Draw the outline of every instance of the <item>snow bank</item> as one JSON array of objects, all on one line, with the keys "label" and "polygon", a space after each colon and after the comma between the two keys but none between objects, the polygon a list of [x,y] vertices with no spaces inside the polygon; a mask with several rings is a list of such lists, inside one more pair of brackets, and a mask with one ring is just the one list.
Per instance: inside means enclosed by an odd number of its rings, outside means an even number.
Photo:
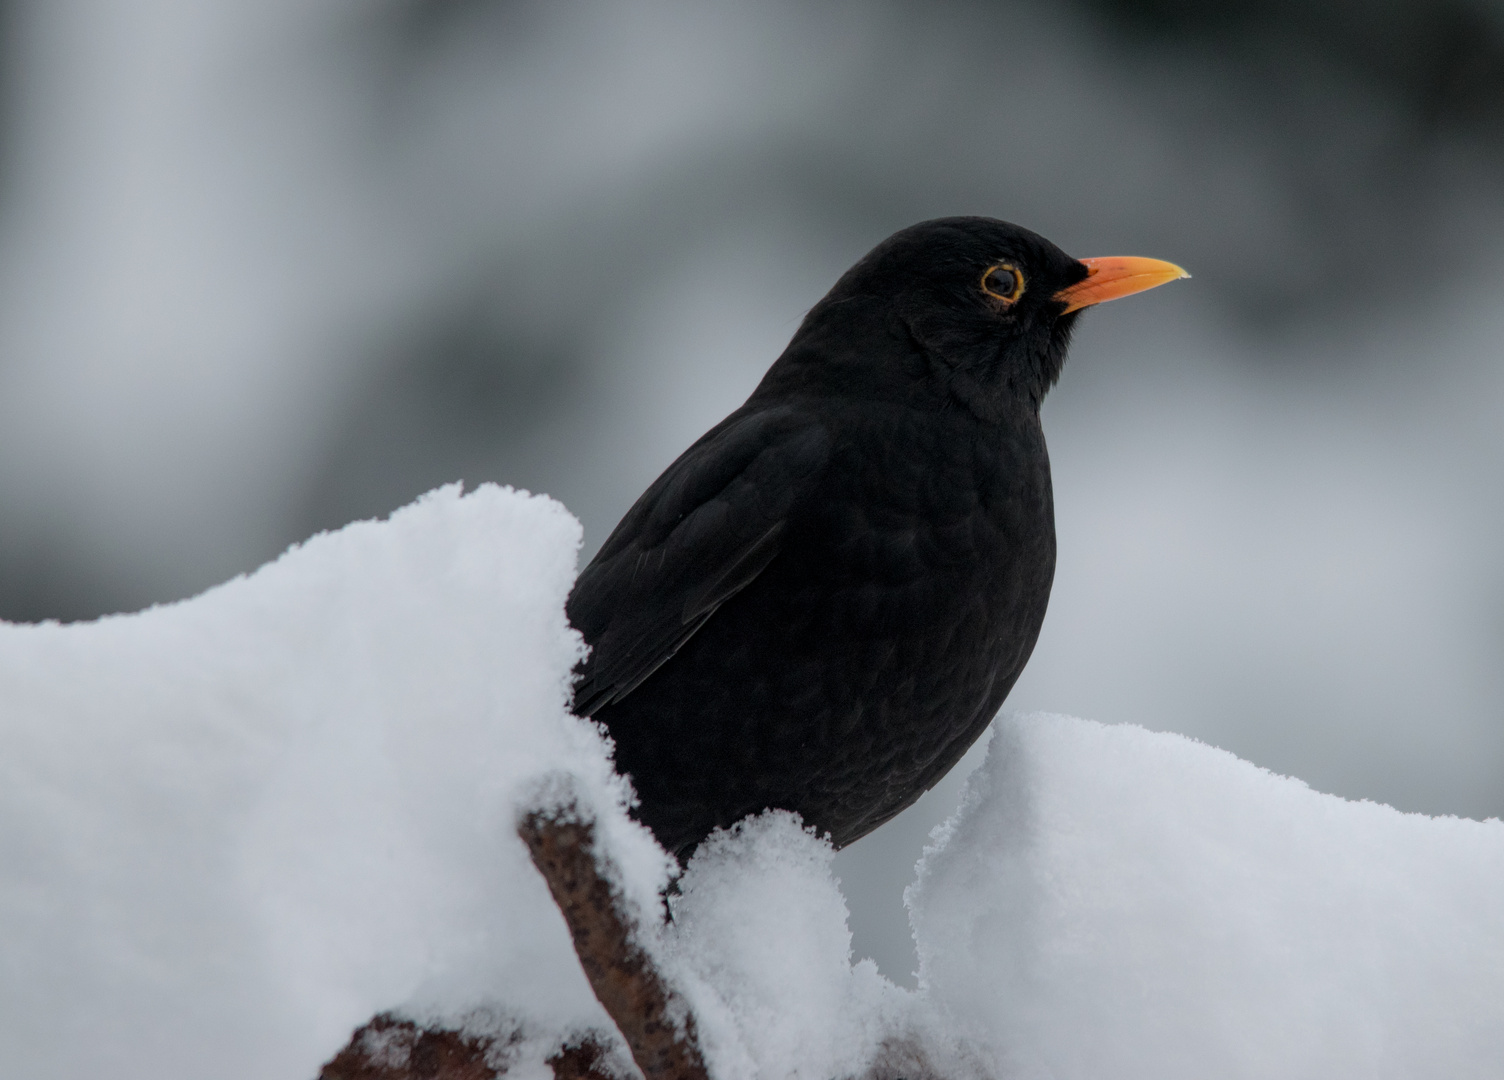
[{"label": "snow bank", "polygon": [[[448,487],[391,517],[315,538],[264,569],[183,603],[89,624],[0,627],[0,1076],[174,1080],[310,1077],[373,1014],[398,1007],[419,1018],[485,1017],[520,1037],[513,1062],[519,1080],[546,1080],[549,1038],[608,1023],[579,970],[561,919],[513,830],[515,804],[547,773],[573,773],[633,899],[651,911],[668,876],[667,857],[627,817],[602,739],[566,712],[568,678],[581,646],[562,615],[580,532],[556,502],[489,486],[465,497]],[[683,876],[670,923],[647,943],[690,1000],[716,1080],[834,1080],[886,1058],[888,1075],[1090,1078],[1494,1076],[1504,1058],[1504,824],[1418,817],[1322,795],[1182,737],[1039,715],[1003,721],[954,818],[937,833],[908,897],[922,967],[918,994],[892,987],[868,961],[856,965],[830,848],[786,813],[767,814],[707,843]]]},{"label": "snow bank", "polygon": [[907,897],[918,943],[921,989],[958,1029],[991,1047],[1005,1076],[1059,1078],[1269,1078],[1497,1077],[1504,1068],[1504,824],[1428,817],[1324,795],[1184,737],[1037,714],[1001,722],[984,766],[973,774],[957,815],[936,833]]},{"label": "snow bank", "polygon": [[622,817],[603,741],[566,712],[568,675],[581,647],[561,609],[573,576],[580,528],[559,503],[487,486],[464,498],[451,486],[392,516],[317,537],[257,572],[182,603],[82,625],[0,626],[0,1076],[33,1078],[310,1077],[373,1013],[410,1001],[441,1010],[494,1003],[551,1028],[607,1023],[578,968],[564,925],[512,829],[519,786],[552,769],[573,771],[598,802],[608,843],[648,899],[664,881],[664,856]]}]

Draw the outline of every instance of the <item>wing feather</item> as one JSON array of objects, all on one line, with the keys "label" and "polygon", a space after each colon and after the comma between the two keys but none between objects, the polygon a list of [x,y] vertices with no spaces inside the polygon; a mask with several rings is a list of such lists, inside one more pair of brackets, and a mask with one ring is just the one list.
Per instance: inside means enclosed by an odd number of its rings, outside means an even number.
[{"label": "wing feather", "polygon": [[789,516],[830,454],[826,429],[790,407],[734,413],[683,454],[640,498],[577,580],[566,611],[593,651],[579,668],[574,701],[576,714],[589,715],[629,694],[667,663],[724,603],[752,583],[783,551]]}]

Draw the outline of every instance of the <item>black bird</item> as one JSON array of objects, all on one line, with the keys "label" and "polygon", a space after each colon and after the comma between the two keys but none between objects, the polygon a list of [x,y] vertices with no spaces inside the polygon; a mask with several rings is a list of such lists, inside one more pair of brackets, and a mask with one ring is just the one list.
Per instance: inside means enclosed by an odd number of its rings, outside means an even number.
[{"label": "black bird", "polygon": [[914,802],[949,770],[992,720],[1031,655],[1046,609],[1056,561],[1051,482],[1039,405],[1061,371],[1078,309],[1188,276],[1171,263],[1129,258],[1075,260],[1036,233],[992,218],[958,217],[923,222],[892,235],[851,268],[813,309],[746,403],[698,440],[647,489],[579,577],[566,611],[591,648],[574,685],[575,712],[602,721],[615,742],[617,768],[632,778],[640,800],[636,813],[668,850],[685,859],[712,830],[768,808],[793,809],[840,847],[871,831]]}]

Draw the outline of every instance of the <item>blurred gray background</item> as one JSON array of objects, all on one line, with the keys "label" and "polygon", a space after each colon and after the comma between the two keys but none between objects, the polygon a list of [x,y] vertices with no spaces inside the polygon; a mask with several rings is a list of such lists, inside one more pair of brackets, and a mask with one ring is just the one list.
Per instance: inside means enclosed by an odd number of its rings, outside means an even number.
[{"label": "blurred gray background", "polygon": [[[1429,813],[1504,814],[1504,308],[1504,9],[1484,0],[857,0],[819,4],[773,0],[4,0],[0,24],[0,618],[77,620],[183,597],[257,565],[317,530],[385,513],[446,480],[497,481],[557,495],[585,522],[588,555],[658,470],[746,395],[810,306],[848,264],[892,230],[928,216],[975,212],[1019,221],[1078,255],[1141,254],[1183,263],[1195,280],[1090,313],[1045,415],[1055,468],[1060,557],[1052,608],[1034,659],[1008,704],[1188,733],[1323,790]],[[953,808],[961,769],[912,811],[838,857],[859,951],[905,982],[914,963],[900,897],[929,829]]]}]

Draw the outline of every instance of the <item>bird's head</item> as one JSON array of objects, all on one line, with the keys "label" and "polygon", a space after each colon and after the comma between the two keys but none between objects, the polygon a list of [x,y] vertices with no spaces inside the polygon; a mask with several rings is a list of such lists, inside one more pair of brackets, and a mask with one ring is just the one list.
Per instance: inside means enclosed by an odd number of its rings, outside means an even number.
[{"label": "bird's head", "polygon": [[[893,234],[847,271],[806,319],[787,356],[799,367],[800,354],[818,353],[830,376],[842,372],[873,389],[943,383],[949,393],[976,410],[991,412],[1009,402],[1030,401],[1035,408],[1059,376],[1074,323],[1081,309],[1189,276],[1182,268],[1160,260],[1126,257],[1075,259],[1038,234],[1010,223],[982,217],[953,217],[922,222]],[[879,348],[879,339],[893,340],[895,333],[919,348]],[[897,370],[879,370],[887,358]]]}]

